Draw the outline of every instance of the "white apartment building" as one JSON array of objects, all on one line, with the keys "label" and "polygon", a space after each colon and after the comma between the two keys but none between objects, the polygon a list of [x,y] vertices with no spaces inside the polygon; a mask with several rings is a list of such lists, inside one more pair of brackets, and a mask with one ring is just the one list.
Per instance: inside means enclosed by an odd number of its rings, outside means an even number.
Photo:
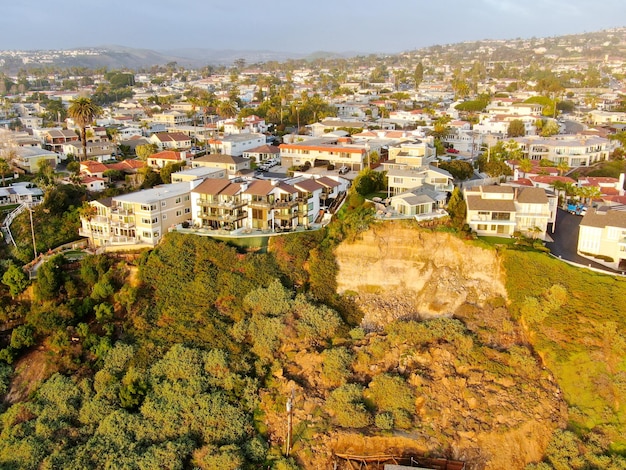
[{"label": "white apartment building", "polygon": [[266,143],[266,138],[264,134],[254,133],[246,133],[242,134],[238,134],[226,135],[223,137],[209,140],[209,144],[212,152],[241,157],[246,150],[254,149]]},{"label": "white apartment building", "polygon": [[570,168],[574,168],[582,166],[588,166],[596,162],[608,159],[612,146],[611,142],[607,139],[599,136],[581,135],[575,135],[571,134],[548,137],[532,136],[520,137],[512,139],[518,142],[523,153],[523,157],[532,160],[536,160],[547,159],[557,164],[563,161],[567,163]]}]

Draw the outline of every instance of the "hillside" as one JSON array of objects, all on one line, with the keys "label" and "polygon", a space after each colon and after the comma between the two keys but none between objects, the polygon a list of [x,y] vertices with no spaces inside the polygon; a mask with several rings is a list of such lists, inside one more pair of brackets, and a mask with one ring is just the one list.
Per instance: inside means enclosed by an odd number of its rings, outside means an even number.
[{"label": "hillside", "polygon": [[[626,296],[624,281],[577,271],[543,254],[498,250],[404,223],[378,223],[352,241],[329,246],[323,232],[295,234],[276,239],[268,254],[240,254],[233,248],[203,237],[171,233],[160,246],[133,259],[87,257],[77,267],[57,258],[43,266],[31,293],[10,301],[3,291],[0,306],[3,319],[23,323],[0,355],[4,359],[18,358],[13,378],[5,365],[0,366],[0,389],[9,397],[0,419],[0,467],[5,468],[103,468],[114,465],[130,468],[272,469],[283,470],[332,468],[334,454],[428,455],[466,461],[470,470],[497,469],[622,468],[621,448],[624,358],[623,342],[608,339],[624,337],[621,300]],[[293,396],[293,445],[289,459],[284,456],[286,441],[286,401]],[[26,380],[41,380],[35,393],[26,393]]]}]

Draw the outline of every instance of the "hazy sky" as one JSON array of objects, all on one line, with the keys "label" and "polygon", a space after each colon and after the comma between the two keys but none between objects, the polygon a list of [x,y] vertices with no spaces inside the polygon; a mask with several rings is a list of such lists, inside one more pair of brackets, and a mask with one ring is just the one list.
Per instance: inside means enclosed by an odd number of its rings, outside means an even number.
[{"label": "hazy sky", "polygon": [[109,0],[88,2],[80,0],[2,0],[0,20],[0,49],[48,49],[106,45],[111,44],[159,50],[194,47],[215,49],[264,50],[307,53],[320,50],[336,52],[356,51],[365,53],[399,52],[437,44],[448,44],[467,40],[542,37],[594,31],[626,25],[626,0],[307,0],[302,1],[286,0]]}]

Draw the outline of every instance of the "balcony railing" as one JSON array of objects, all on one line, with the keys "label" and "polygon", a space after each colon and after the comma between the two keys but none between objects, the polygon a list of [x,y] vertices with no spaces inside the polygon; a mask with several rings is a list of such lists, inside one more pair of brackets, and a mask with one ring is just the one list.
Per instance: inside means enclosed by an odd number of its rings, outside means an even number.
[{"label": "balcony railing", "polygon": [[204,220],[216,221],[233,222],[244,219],[248,216],[246,211],[237,211],[239,212],[228,214],[204,213],[200,213],[200,218]]},{"label": "balcony railing", "polygon": [[204,200],[200,199],[197,204],[201,207],[221,208],[234,209],[243,207],[248,203],[245,201],[237,200],[225,201],[213,200],[215,201]]},{"label": "balcony railing", "polygon": [[133,209],[127,209],[120,207],[116,207],[111,209],[111,214],[118,215],[129,215],[133,214]]}]

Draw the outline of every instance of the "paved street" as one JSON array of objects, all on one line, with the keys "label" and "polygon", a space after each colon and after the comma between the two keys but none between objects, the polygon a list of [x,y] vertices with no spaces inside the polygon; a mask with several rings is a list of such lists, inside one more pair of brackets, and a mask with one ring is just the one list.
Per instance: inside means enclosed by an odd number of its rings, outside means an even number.
[{"label": "paved street", "polygon": [[584,266],[589,266],[611,272],[617,272],[600,264],[583,257],[577,254],[577,249],[579,226],[583,217],[571,214],[559,208],[558,210],[555,233],[549,233],[554,241],[546,244],[553,255]]}]

